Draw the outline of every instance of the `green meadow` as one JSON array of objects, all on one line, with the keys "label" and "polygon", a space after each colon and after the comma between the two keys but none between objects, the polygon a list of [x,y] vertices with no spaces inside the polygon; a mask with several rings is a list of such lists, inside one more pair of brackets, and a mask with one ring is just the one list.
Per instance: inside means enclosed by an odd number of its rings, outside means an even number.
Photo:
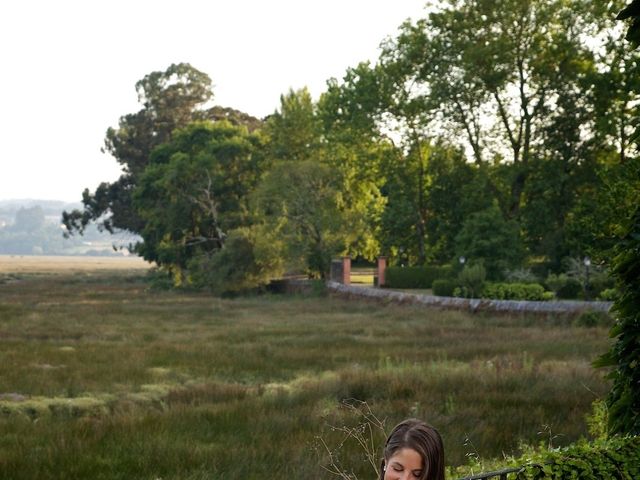
[{"label": "green meadow", "polygon": [[517,452],[525,444],[565,445],[588,435],[586,420],[594,400],[604,397],[608,387],[602,372],[593,370],[589,363],[608,348],[607,329],[576,327],[569,318],[481,315],[343,300],[320,294],[305,296],[265,295],[220,299],[201,293],[151,290],[140,265],[112,268],[108,264],[85,267],[21,268],[19,263],[0,262],[0,479],[263,479],[267,478],[332,479],[330,463],[362,480],[375,478],[365,450],[378,452],[384,433],[376,426],[366,449],[359,444],[353,433],[369,410],[389,429],[408,415],[426,419],[442,432],[449,466],[467,464],[471,458],[498,459]]}]

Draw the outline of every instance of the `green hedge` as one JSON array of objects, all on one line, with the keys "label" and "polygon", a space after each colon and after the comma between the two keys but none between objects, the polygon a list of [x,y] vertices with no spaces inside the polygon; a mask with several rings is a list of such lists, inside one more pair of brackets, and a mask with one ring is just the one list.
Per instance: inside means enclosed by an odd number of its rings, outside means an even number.
[{"label": "green hedge", "polygon": [[422,267],[388,267],[385,272],[385,287],[394,288],[405,288],[409,289],[414,288],[427,289],[432,287],[434,280],[443,279],[451,277],[453,273],[451,266],[424,266]]},{"label": "green hedge", "polygon": [[554,275],[556,274],[550,274],[545,281],[546,287],[555,292],[556,296],[561,299],[576,299],[581,297],[583,293],[583,285],[580,281],[565,274]]},{"label": "green hedge", "polygon": [[440,279],[438,280],[434,280],[432,286],[432,291],[433,295],[440,296],[445,296],[452,297],[454,290],[458,287],[458,283],[456,280],[448,279]]},{"label": "green hedge", "polygon": [[555,452],[546,452],[544,457],[537,462],[534,458],[533,464],[525,466],[523,471],[519,472],[516,477],[519,480],[560,480],[569,479],[592,480],[627,480],[640,479],[640,437],[617,437],[607,440],[598,441],[591,443],[582,442]]},{"label": "green hedge", "polygon": [[519,300],[538,301],[549,300],[553,298],[553,292],[545,292],[544,287],[538,284],[532,283],[486,283],[482,293],[482,298],[487,298],[499,300]]}]

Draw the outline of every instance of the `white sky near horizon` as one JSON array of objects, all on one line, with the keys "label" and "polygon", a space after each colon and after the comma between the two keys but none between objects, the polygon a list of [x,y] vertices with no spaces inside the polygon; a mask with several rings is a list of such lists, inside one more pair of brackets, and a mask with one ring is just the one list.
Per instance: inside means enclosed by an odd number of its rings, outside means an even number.
[{"label": "white sky near horizon", "polygon": [[114,181],[120,174],[119,164],[110,156],[100,152],[106,128],[117,125],[119,116],[139,110],[134,84],[151,71],[165,70],[171,63],[187,62],[211,76],[214,86],[214,103],[238,109],[258,117],[265,117],[278,107],[280,95],[290,89],[308,86],[315,99],[324,91],[326,82],[331,77],[342,78],[347,68],[366,60],[376,61],[380,41],[395,35],[402,21],[423,17],[425,0],[269,0],[237,0],[230,2],[194,0],[115,0],[99,2],[75,0],[8,0],[0,4],[0,199],[28,199],[79,201],[84,188],[94,190],[101,181]]}]

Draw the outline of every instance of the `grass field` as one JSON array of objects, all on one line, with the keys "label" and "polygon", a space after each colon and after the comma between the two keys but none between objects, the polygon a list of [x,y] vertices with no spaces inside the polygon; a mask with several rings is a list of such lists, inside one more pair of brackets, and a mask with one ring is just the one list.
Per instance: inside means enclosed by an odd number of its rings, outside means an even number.
[{"label": "grass field", "polygon": [[[375,478],[360,449],[352,440],[339,447],[345,431],[333,427],[354,426],[360,420],[348,406],[362,399],[389,428],[407,415],[424,418],[442,431],[449,465],[466,464],[468,454],[493,458],[517,451],[520,442],[566,444],[588,434],[584,419],[593,400],[604,396],[608,385],[589,363],[609,346],[605,328],[576,328],[562,318],[493,317],[398,306],[352,302],[328,297],[257,296],[233,299],[214,298],[205,294],[149,291],[142,265],[103,264],[91,266],[60,262],[58,266],[6,262],[3,256],[0,260],[0,479],[260,479],[271,478],[316,479],[335,478],[324,469],[330,459],[322,442],[338,452],[334,459],[362,480]],[[374,450],[382,439],[382,431],[374,438]]]}]

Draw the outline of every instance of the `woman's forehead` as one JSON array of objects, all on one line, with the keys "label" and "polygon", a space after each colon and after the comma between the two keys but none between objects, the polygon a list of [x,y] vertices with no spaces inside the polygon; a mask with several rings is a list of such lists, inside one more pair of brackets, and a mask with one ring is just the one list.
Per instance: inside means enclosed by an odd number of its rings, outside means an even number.
[{"label": "woman's forehead", "polygon": [[421,469],[423,461],[422,457],[419,452],[409,447],[405,447],[398,450],[390,457],[389,462],[395,462],[400,463],[404,467],[411,470],[417,469]]}]

